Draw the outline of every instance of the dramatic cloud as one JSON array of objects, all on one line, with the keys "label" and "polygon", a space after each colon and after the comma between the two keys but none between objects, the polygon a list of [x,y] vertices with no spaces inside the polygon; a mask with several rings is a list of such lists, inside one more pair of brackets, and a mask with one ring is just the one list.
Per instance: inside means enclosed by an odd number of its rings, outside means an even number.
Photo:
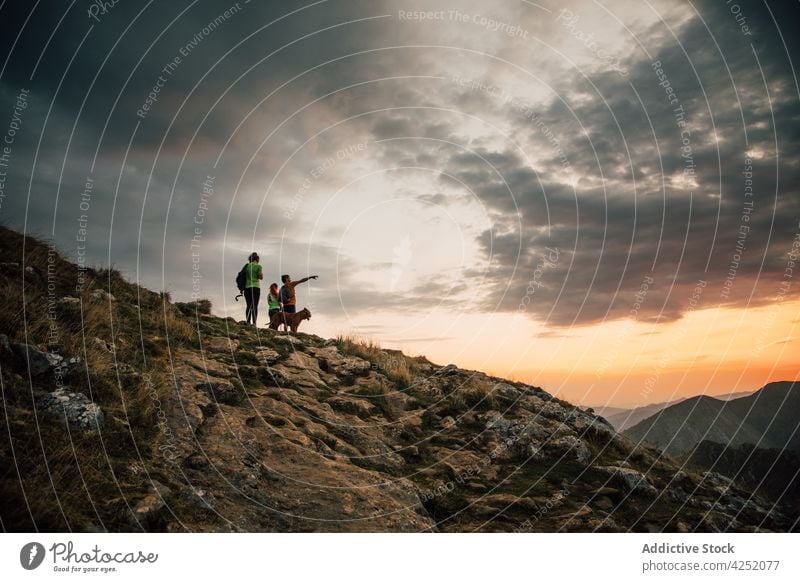
[{"label": "dramatic cloud", "polygon": [[77,220],[86,215],[91,261],[114,264],[149,287],[169,289],[181,300],[193,292],[193,260],[200,263],[201,292],[228,314],[240,307],[231,303],[233,275],[251,249],[259,250],[271,276],[320,273],[306,298],[330,316],[352,320],[414,310],[523,312],[531,320],[558,327],[631,317],[645,321],[674,320],[695,308],[756,305],[772,301],[780,289],[793,236],[798,232],[798,127],[797,42],[782,26],[797,19],[797,5],[741,2],[739,21],[725,2],[504,2],[337,2],[292,2],[122,2],[92,17],[77,3],[59,11],[17,2],[0,7],[0,41],[9,57],[0,70],[0,120],[10,120],[20,89],[31,90],[8,168],[0,221],[53,239],[69,254],[75,252]]}]

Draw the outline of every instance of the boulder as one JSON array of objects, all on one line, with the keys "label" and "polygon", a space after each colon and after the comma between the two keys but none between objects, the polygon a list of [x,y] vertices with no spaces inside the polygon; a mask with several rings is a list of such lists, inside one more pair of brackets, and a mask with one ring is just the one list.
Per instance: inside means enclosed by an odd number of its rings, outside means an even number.
[{"label": "boulder", "polygon": [[237,339],[226,337],[208,337],[202,339],[202,346],[205,351],[216,353],[226,353],[235,352],[239,347],[239,342]]},{"label": "boulder", "polygon": [[308,353],[317,358],[321,370],[341,376],[362,376],[368,374],[372,366],[370,362],[361,358],[343,355],[335,346],[329,346],[322,348],[311,347],[307,348]]},{"label": "boulder", "polygon": [[16,343],[11,346],[15,354],[24,361],[26,361],[32,376],[39,376],[49,371],[63,359],[60,356],[56,357],[48,353],[43,351],[32,345],[23,343]]},{"label": "boulder", "polygon": [[56,353],[44,351],[30,344],[20,343],[15,343],[11,345],[12,352],[22,361],[26,362],[32,376],[41,376],[51,372],[56,372],[62,376],[67,373],[70,369],[78,365],[81,361],[80,357],[66,357]]},{"label": "boulder", "polygon": [[573,435],[567,435],[544,441],[544,447],[548,457],[551,458],[564,456],[568,457],[571,455],[580,463],[584,465],[588,464],[592,457],[590,450],[584,441]]},{"label": "boulder", "polygon": [[347,414],[351,414],[363,419],[368,418],[380,412],[378,408],[372,404],[364,400],[356,398],[352,398],[341,396],[333,396],[326,401],[334,411],[343,412]]},{"label": "boulder", "polygon": [[566,422],[569,416],[567,410],[559,404],[552,402],[548,402],[542,406],[539,412],[547,418],[553,419],[562,422]]},{"label": "boulder", "polygon": [[596,468],[607,474],[616,482],[627,490],[632,492],[654,497],[658,494],[658,490],[651,484],[645,475],[633,469],[616,466],[604,466]]},{"label": "boulder", "polygon": [[507,435],[512,425],[512,422],[504,418],[500,412],[492,410],[484,414],[485,428],[494,432],[503,437]]},{"label": "boulder", "polygon": [[82,430],[93,430],[102,428],[104,421],[104,414],[99,405],[91,401],[83,394],[72,392],[65,388],[59,389],[42,397],[37,404],[43,412],[60,417],[70,426]]},{"label": "boulder", "polygon": [[592,434],[609,439],[616,436],[616,431],[610,423],[600,416],[594,416],[578,411],[574,412],[568,417],[566,422],[580,434]]},{"label": "boulder", "polygon": [[116,301],[115,297],[110,293],[103,289],[96,289],[91,292],[90,296],[93,301],[103,302]]},{"label": "boulder", "polygon": [[[285,342],[295,345],[305,345],[302,339],[294,335],[290,335],[286,332],[275,332],[272,336],[273,340]],[[239,322],[243,324],[246,322]]]},{"label": "boulder", "polygon": [[449,430],[455,428],[457,424],[456,420],[450,416],[445,416],[440,422],[440,427],[444,430]]},{"label": "boulder", "polygon": [[497,382],[492,387],[492,393],[499,397],[516,402],[524,395],[523,391],[504,382]]},{"label": "boulder", "polygon": [[158,514],[166,505],[165,498],[168,498],[172,493],[170,489],[157,481],[153,480],[148,494],[137,503],[133,509],[133,513],[136,523],[144,525],[151,526],[157,519]]},{"label": "boulder", "polygon": [[450,376],[457,375],[462,371],[454,364],[448,364],[437,371],[439,376]]},{"label": "boulder", "polygon": [[197,389],[205,392],[210,396],[212,400],[219,403],[232,405],[241,402],[244,396],[244,392],[236,387],[231,381],[217,378],[209,378],[208,382],[201,382],[196,385]]},{"label": "boulder", "polygon": [[271,365],[275,363],[282,358],[281,357],[280,353],[273,349],[268,347],[264,347],[256,350],[256,356],[259,361],[264,365]]},{"label": "boulder", "polygon": [[93,343],[103,350],[113,354],[115,351],[116,346],[112,343],[110,343],[103,339],[98,337],[93,338]]}]

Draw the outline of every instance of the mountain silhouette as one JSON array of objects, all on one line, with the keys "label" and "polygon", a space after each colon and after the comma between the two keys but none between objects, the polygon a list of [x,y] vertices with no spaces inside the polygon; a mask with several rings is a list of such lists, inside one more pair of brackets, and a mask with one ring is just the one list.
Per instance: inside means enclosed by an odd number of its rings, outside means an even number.
[{"label": "mountain silhouette", "polygon": [[683,455],[705,440],[727,445],[751,444],[763,448],[800,450],[800,413],[800,389],[797,382],[771,382],[751,395],[731,400],[723,400],[708,396],[696,396],[667,407],[623,432],[636,442],[646,442],[674,455]]}]

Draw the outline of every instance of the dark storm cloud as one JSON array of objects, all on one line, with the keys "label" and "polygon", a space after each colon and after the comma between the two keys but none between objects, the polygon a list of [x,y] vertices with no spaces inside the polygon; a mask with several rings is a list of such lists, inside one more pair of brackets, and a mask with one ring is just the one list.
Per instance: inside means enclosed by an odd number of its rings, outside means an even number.
[{"label": "dark storm cloud", "polygon": [[[191,285],[193,238],[199,211],[204,292],[221,303],[231,289],[233,272],[253,248],[260,250],[272,273],[309,271],[322,275],[310,296],[324,310],[405,310],[421,305],[458,304],[457,297],[480,279],[487,309],[514,311],[525,301],[525,314],[557,326],[629,316],[643,282],[653,277],[637,317],[675,319],[684,314],[698,278],[708,281],[702,306],[767,301],[774,297],[800,213],[797,154],[800,111],[796,83],[779,31],[763,3],[739,2],[754,34],[744,37],[725,2],[694,3],[701,14],[679,28],[676,42],[662,23],[640,35],[651,57],[634,46],[625,65],[631,75],[570,69],[563,61],[523,53],[535,71],[552,76],[554,96],[531,104],[532,118],[480,90],[470,90],[452,81],[454,72],[487,75],[489,84],[500,65],[489,55],[417,46],[376,51],[390,45],[438,43],[445,30],[375,17],[398,12],[399,2],[324,2],[259,31],[265,24],[305,5],[300,2],[244,2],[208,36],[203,28],[236,3],[227,1],[119,3],[95,22],[80,2],[67,12],[39,6],[21,29],[32,8],[25,2],[5,3],[0,11],[0,42],[6,55],[22,30],[0,79],[0,121],[4,121],[21,86],[33,92],[15,153],[0,221],[54,237],[68,253],[75,248],[75,223],[87,176],[95,180],[90,212],[90,255],[98,264],[110,260],[152,288],[171,288],[177,298],[187,299]],[[302,245],[304,195],[297,195],[311,168],[346,144],[382,139],[369,155],[383,169],[410,165],[431,170],[431,190],[411,193],[435,205],[463,204],[474,196],[494,225],[477,240],[491,261],[489,272],[464,270],[462,283],[444,287],[427,283],[398,294],[359,283],[360,264],[323,242]],[[754,209],[741,262],[729,298],[720,296],[742,222],[744,152],[753,150]],[[658,59],[686,113],[696,187],[673,181],[686,167],[677,120],[650,63]],[[165,66],[203,34],[167,79],[146,115],[137,116]],[[466,45],[499,42],[470,26],[453,28]],[[770,6],[782,28],[797,19],[796,3]],[[800,59],[796,37],[781,28],[792,61]],[[495,122],[518,146],[491,139]],[[542,20],[526,26],[558,37],[559,31]],[[214,196],[203,197],[203,181],[214,176]],[[549,249],[558,248],[558,262],[541,267]],[[314,185],[322,189],[335,182],[331,173]],[[317,132],[286,168],[283,162]],[[702,22],[710,26],[721,55]]]},{"label": "dark storm cloud", "polygon": [[[770,30],[754,43],[767,85],[765,89],[757,62],[724,3],[706,3],[700,10],[721,48],[718,53],[699,17],[684,28],[678,40],[653,54],[653,60],[631,62],[629,80],[610,72],[587,79],[577,77],[558,89],[565,102],[554,100],[529,120],[510,110],[516,133],[531,141],[542,160],[532,167],[516,150],[449,155],[445,170],[471,187],[485,204],[505,214],[508,233],[485,232],[479,241],[487,254],[492,252],[493,293],[486,309],[521,310],[554,325],[570,325],[631,316],[648,320],[674,320],[686,312],[698,280],[706,281],[701,307],[755,305],[773,300],[784,278],[788,250],[800,219],[798,187],[797,93],[787,55],[774,47],[775,27],[761,6],[742,6],[759,30]],[[679,100],[671,105],[651,63],[658,60]],[[751,151],[754,197],[745,198],[745,153]],[[674,107],[683,107],[691,151],[685,149]],[[671,181],[688,167],[694,172],[695,185]],[[546,264],[547,248],[560,249],[558,263]],[[572,95],[594,91],[594,99],[571,102]],[[565,170],[579,178],[574,188],[565,181]],[[522,215],[522,232],[514,228],[518,211]],[[729,293],[723,291],[730,276],[734,278]],[[545,132],[557,140],[558,152]],[[754,201],[752,215],[745,202]],[[780,162],[776,168],[776,139]]]},{"label": "dark storm cloud", "polygon": [[[58,9],[9,1],[0,8],[1,43],[8,60],[0,78],[1,113],[6,114],[21,86],[31,90],[31,104],[24,117],[25,132],[17,141],[5,199],[0,218],[5,224],[53,238],[68,255],[76,255],[76,220],[85,214],[89,221],[87,251],[92,264],[111,262],[155,288],[174,288],[178,297],[188,296],[187,275],[191,274],[191,240],[198,227],[202,232],[205,272],[222,273],[225,246],[233,239],[246,248],[269,244],[286,226],[287,201],[264,189],[278,167],[279,157],[266,155],[278,139],[281,146],[298,126],[289,124],[245,172],[245,165],[268,133],[301,105],[348,81],[344,63],[301,76],[323,62],[364,49],[379,33],[381,5],[374,2],[325,2],[306,10],[306,2],[185,2],[119,3],[92,19],[84,3]],[[256,111],[237,133],[236,127],[272,90],[301,74]],[[88,210],[79,208],[87,177],[94,183]],[[202,185],[209,175],[214,176],[214,196],[204,196]],[[231,139],[218,167],[213,165],[227,140]],[[158,87],[157,99],[147,102],[148,94]],[[350,76],[361,74],[351,67]]]}]

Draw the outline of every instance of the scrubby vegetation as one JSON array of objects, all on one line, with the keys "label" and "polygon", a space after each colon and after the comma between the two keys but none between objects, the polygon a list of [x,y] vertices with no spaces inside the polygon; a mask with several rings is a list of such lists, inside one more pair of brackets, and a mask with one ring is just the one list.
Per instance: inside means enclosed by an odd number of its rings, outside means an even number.
[{"label": "scrubby vegetation", "polygon": [[24,366],[15,368],[8,359],[0,363],[4,410],[0,421],[3,434],[12,434],[11,446],[0,449],[0,499],[25,501],[4,507],[3,518],[18,528],[32,527],[31,515],[36,515],[37,528],[54,531],[86,528],[87,515],[111,527],[130,524],[130,517],[119,513],[119,498],[135,499],[147,481],[160,475],[154,453],[160,431],[156,413],[170,392],[169,358],[176,348],[197,344],[196,333],[188,319],[164,296],[126,281],[117,269],[79,269],[46,242],[0,227],[0,329],[11,341],[37,345],[64,356],[80,358],[80,364],[59,380],[71,389],[88,395],[105,410],[107,421],[101,433],[70,432],[66,439],[61,424],[45,417],[30,406],[35,390],[53,390],[52,379],[29,378]]},{"label": "scrubby vegetation", "polygon": [[347,355],[352,355],[368,361],[372,364],[372,368],[385,376],[393,382],[398,389],[403,390],[410,386],[414,363],[413,359],[406,356],[398,351],[383,349],[378,343],[371,339],[366,339],[350,335],[341,335],[336,337],[336,344],[339,351]]}]

